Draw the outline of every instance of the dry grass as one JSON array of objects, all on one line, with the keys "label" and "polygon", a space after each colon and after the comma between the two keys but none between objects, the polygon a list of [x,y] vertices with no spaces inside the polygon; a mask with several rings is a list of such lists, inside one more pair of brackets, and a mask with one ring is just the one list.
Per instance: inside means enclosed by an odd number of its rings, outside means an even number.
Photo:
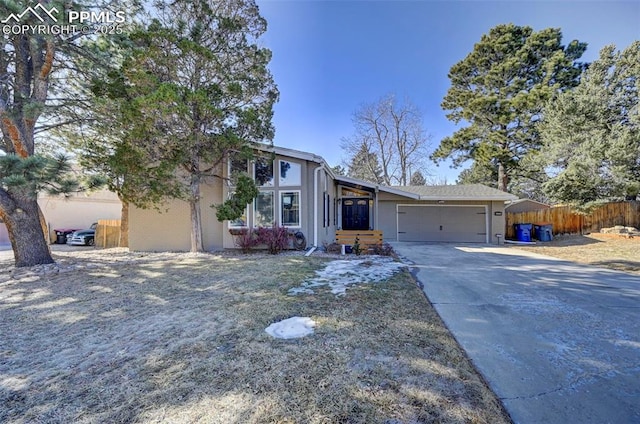
[{"label": "dry grass", "polygon": [[596,233],[587,235],[568,235],[555,237],[553,241],[524,246],[520,245],[512,247],[579,263],[587,264],[619,270],[640,274],[640,238],[630,238],[609,234]]},{"label": "dry grass", "polygon": [[[510,422],[493,393],[488,389],[405,270],[384,283],[351,287],[341,299],[320,287],[316,295],[290,296],[286,292],[324,266],[329,259],[297,256],[262,256],[228,257],[181,254],[130,254],[120,250],[62,253],[57,265],[28,270],[13,270],[8,259],[0,260],[0,422],[17,423],[173,422],[238,423],[500,423]],[[274,339],[263,331],[270,323],[295,315],[312,317],[317,323],[315,335],[293,340]]]}]

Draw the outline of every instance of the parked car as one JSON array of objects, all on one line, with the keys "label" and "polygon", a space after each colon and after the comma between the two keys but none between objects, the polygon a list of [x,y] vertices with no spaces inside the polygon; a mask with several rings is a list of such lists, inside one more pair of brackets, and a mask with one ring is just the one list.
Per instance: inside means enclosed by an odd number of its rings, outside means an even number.
[{"label": "parked car", "polygon": [[72,245],[76,245],[93,246],[95,243],[95,230],[97,227],[97,223],[93,223],[89,229],[74,231],[71,235],[67,237],[67,244]]},{"label": "parked car", "polygon": [[55,243],[58,244],[66,244],[69,238],[73,232],[81,230],[78,228],[61,228],[59,229],[54,229],[54,231],[56,235],[56,239]]}]

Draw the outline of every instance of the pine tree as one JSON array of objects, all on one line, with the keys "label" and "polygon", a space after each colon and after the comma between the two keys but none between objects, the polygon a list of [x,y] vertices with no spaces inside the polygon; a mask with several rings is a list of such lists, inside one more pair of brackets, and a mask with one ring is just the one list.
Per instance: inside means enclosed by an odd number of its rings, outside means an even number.
[{"label": "pine tree", "polygon": [[419,171],[415,171],[412,175],[410,181],[410,185],[413,186],[422,186],[427,184],[426,180],[422,173]]},{"label": "pine tree", "polygon": [[635,199],[640,191],[640,117],[638,108],[640,96],[640,41],[636,41],[624,50],[616,52],[615,46],[608,46],[602,49],[598,60],[594,61],[582,76],[580,84],[573,90],[561,94],[547,105],[541,131],[544,146],[540,156],[546,160],[545,165],[558,172],[544,186],[546,194],[554,200],[583,205],[593,201],[627,197]]},{"label": "pine tree", "polygon": [[525,167],[526,157],[540,148],[541,142],[538,132],[538,127],[544,105],[555,93],[577,86],[583,65],[577,61],[586,49],[586,44],[574,40],[566,47],[561,44],[562,34],[559,29],[546,29],[535,33],[530,27],[522,27],[509,24],[493,27],[474,47],[473,51],[464,59],[453,66],[449,73],[451,85],[442,103],[443,110],[449,111],[447,117],[457,124],[466,121],[469,125],[458,130],[453,135],[442,140],[431,158],[437,161],[452,158],[456,166],[473,159],[483,169],[494,164],[497,169],[497,187],[506,192],[511,178],[522,177],[534,177],[537,170]]},{"label": "pine tree", "polygon": [[[65,175],[70,168],[62,157],[42,157],[41,139],[46,143],[51,134],[48,130],[63,124],[57,113],[68,105],[80,101],[68,92],[67,77],[72,72],[83,72],[82,68],[76,66],[79,59],[84,57],[90,60],[92,68],[104,65],[98,52],[87,47],[86,38],[81,34],[49,34],[40,28],[59,24],[49,20],[43,20],[32,13],[23,13],[33,2],[19,1],[2,1],[0,5],[0,17],[20,16],[20,31],[3,32],[0,36],[0,128],[2,135],[0,147],[0,217],[7,227],[17,267],[51,263],[53,259],[49,250],[46,226],[37,202],[38,192],[65,193],[77,189],[77,182]],[[54,12],[60,20],[72,8],[76,10],[119,9],[123,3],[114,0],[89,2],[77,1],[72,3],[56,2]],[[55,5],[45,1],[38,4],[44,8]]]},{"label": "pine tree", "polygon": [[376,154],[369,151],[366,145],[362,145],[359,151],[354,156],[348,166],[348,176],[354,178],[379,184],[383,183],[382,171]]}]

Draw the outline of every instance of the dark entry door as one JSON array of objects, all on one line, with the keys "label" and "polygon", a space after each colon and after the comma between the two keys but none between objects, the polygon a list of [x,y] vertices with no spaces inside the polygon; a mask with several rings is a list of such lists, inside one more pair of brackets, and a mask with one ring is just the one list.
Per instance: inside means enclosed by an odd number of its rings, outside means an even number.
[{"label": "dark entry door", "polygon": [[342,202],[342,229],[347,230],[369,230],[369,198],[345,198]]}]

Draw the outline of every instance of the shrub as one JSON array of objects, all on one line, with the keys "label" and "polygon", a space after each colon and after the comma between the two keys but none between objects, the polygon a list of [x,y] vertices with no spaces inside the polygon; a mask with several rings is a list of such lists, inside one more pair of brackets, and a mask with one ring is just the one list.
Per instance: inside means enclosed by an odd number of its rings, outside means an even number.
[{"label": "shrub", "polygon": [[258,237],[253,230],[249,229],[239,229],[234,231],[234,241],[235,245],[241,249],[243,253],[248,253],[252,248],[256,247],[259,243]]},{"label": "shrub", "polygon": [[334,253],[340,254],[342,249],[341,245],[337,243],[330,243],[324,242],[323,244],[324,248],[327,253]]},{"label": "shrub", "polygon": [[376,255],[387,256],[393,256],[396,254],[395,253],[392,246],[388,243],[383,243],[385,244],[379,244],[372,246],[372,253]]},{"label": "shrub", "polygon": [[289,236],[287,228],[274,225],[272,228],[260,227],[257,230],[257,236],[258,244],[265,244],[270,254],[277,254],[289,246]]},{"label": "shrub", "polygon": [[352,250],[354,254],[359,256],[362,252],[362,248],[359,242],[359,238],[357,236],[352,247]]}]

